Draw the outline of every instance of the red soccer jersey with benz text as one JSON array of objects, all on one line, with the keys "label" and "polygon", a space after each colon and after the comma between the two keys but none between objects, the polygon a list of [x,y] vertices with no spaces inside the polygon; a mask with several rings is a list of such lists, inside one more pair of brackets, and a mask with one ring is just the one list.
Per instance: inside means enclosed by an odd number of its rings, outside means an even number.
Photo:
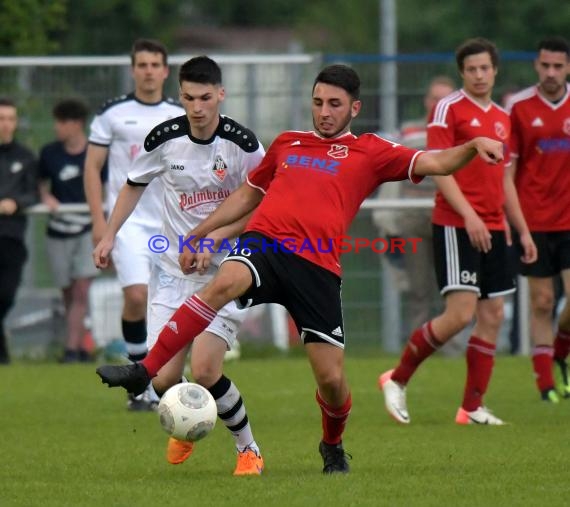
[{"label": "red soccer jersey with benz text", "polygon": [[[336,240],[344,235],[362,203],[381,183],[409,178],[416,182],[421,181],[422,177],[414,176],[414,165],[420,152],[388,141],[373,134],[355,135],[348,133],[335,138],[322,138],[314,132],[287,131],[278,136],[269,148],[261,164],[248,175],[248,183],[266,194],[247,225],[246,231],[257,231],[273,239],[302,257],[338,275],[341,273],[340,254]],[[311,247],[299,248],[309,243]]]},{"label": "red soccer jersey with benz text", "polygon": [[568,89],[562,99],[555,104],[548,101],[540,94],[537,87],[533,86],[516,94],[511,100],[511,113],[512,131],[510,143],[512,157],[517,160],[515,183],[524,215],[531,231],[570,231],[570,95]]},{"label": "red soccer jersey with benz text", "polygon": [[[441,100],[434,109],[429,120],[427,146],[431,150],[441,150],[462,144],[482,135],[507,144],[510,133],[510,121],[507,112],[492,102],[484,107],[471,98],[464,90],[459,90]],[[504,202],[504,181],[505,167],[508,157],[501,163],[494,165],[486,163],[481,157],[477,156],[453,175],[462,193],[486,225],[489,230],[503,230],[505,226],[503,206]],[[438,190],[432,220],[435,224],[445,226],[465,227],[464,220]]]}]

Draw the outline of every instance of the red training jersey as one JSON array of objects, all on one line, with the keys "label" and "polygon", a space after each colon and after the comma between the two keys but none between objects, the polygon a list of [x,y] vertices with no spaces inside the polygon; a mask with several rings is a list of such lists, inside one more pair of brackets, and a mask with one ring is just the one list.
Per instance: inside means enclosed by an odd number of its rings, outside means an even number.
[{"label": "red training jersey", "polygon": [[[314,132],[287,131],[278,136],[269,148],[261,164],[247,176],[248,183],[266,194],[247,225],[246,231],[257,231],[277,241],[285,247],[293,244],[297,249],[296,254],[338,275],[341,273],[340,254],[336,240],[344,235],[362,203],[381,183],[409,178],[418,183],[422,178],[413,174],[415,162],[421,152],[388,141],[374,134],[355,135],[347,133],[335,138],[322,138]],[[308,241],[312,248],[298,248]]]},{"label": "red training jersey", "polygon": [[[476,137],[483,136],[507,143],[510,133],[510,121],[508,113],[493,102],[484,107],[471,98],[464,90],[459,90],[440,100],[432,112],[428,124],[427,148],[431,150],[440,150],[463,144]],[[477,156],[463,168],[452,175],[466,199],[486,225],[489,230],[505,230],[503,205],[504,201],[504,185],[505,163],[509,160],[507,155],[504,161],[496,165],[487,164],[481,157]],[[445,226],[465,227],[464,220],[438,190],[432,220],[434,224]]]},{"label": "red training jersey", "polygon": [[522,210],[531,231],[570,231],[570,209],[569,202],[570,180],[570,95],[568,88],[563,98],[555,104],[548,101],[540,93],[536,85],[514,95],[510,102],[512,129],[510,145],[512,157],[517,157],[517,167],[515,181]]}]

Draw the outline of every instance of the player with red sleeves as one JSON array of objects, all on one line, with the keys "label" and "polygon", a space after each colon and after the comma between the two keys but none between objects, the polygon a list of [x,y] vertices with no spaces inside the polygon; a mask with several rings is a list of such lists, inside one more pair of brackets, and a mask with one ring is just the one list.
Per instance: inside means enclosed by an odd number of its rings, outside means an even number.
[{"label": "player with red sleeves", "polygon": [[[570,95],[566,79],[570,70],[570,46],[567,40],[560,37],[552,37],[540,41],[534,66],[539,78],[539,83],[514,95],[507,107],[511,110],[512,132],[510,144],[512,155],[512,170],[522,209],[539,252],[537,261],[521,267],[521,273],[528,278],[531,304],[530,330],[534,346],[532,357],[537,386],[543,399],[555,403],[559,401],[553,374],[553,358],[560,374],[559,391],[565,397],[570,397],[570,384],[566,360],[570,349],[570,210],[568,194],[570,187]],[[566,303],[559,317],[557,333],[554,337],[552,317],[555,303],[553,280],[560,274],[562,278]]]},{"label": "player with red sleeves", "polygon": [[[331,65],[321,71],[314,82],[312,100],[313,132],[284,132],[273,142],[260,165],[248,175],[247,182],[234,192],[203,222],[187,236],[194,243],[223,224],[230,224],[253,211],[253,215],[235,247],[225,259],[214,279],[181,306],[161,332],[158,341],[144,361],[132,365],[99,367],[97,372],[110,387],[121,386],[133,393],[141,391],[171,357],[203,330],[227,302],[236,300],[244,307],[269,302],[283,304],[292,316],[301,335],[317,384],[316,400],[321,410],[323,436],[318,448],[324,462],[323,473],[348,473],[349,466],[342,442],[343,431],[352,405],[350,392],[344,371],[344,331],[341,303],[341,270],[337,238],[343,236],[363,201],[381,182],[407,179],[418,182],[427,174],[449,174],[463,166],[478,154],[492,171],[503,158],[502,143],[481,136],[459,146],[435,153],[421,152],[389,142],[373,134],[354,135],[350,131],[351,120],[360,112],[360,80],[355,71],[345,65]],[[182,272],[204,271],[205,267],[201,255],[186,248],[179,258]],[[292,252],[287,246],[291,244],[304,247]]]},{"label": "player with red sleeves", "polygon": [[[384,392],[386,408],[391,416],[399,422],[406,424],[410,422],[406,401],[406,386],[421,363],[476,318],[475,326],[467,346],[467,376],[462,404],[456,415],[456,423],[502,425],[503,421],[491,413],[484,405],[483,398],[491,377],[497,338],[503,319],[504,296],[515,291],[514,273],[509,269],[504,211],[518,232],[524,252],[522,259],[526,263],[536,260],[536,250],[520,207],[513,182],[506,174],[504,161],[491,168],[477,157],[463,170],[451,176],[435,177],[438,189],[433,216],[435,270],[441,294],[445,299],[445,308],[442,314],[430,320],[413,332],[397,367],[380,376],[379,383]],[[498,67],[498,53],[494,44],[484,38],[466,40],[456,51],[456,60],[463,83],[463,88],[438,102],[428,124],[428,149],[439,150],[462,144],[478,136],[483,135],[507,144],[510,131],[509,115],[490,99]]]}]

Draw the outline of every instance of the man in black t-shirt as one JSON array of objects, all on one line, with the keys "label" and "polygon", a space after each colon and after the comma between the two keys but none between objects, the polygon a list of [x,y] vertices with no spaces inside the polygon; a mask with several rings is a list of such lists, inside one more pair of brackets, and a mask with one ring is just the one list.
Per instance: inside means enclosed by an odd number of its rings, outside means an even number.
[{"label": "man in black t-shirt", "polygon": [[[47,226],[47,250],[55,284],[62,289],[66,315],[67,334],[62,362],[88,361],[90,357],[83,344],[86,333],[84,322],[87,310],[89,285],[98,272],[91,260],[92,244],[90,234],[92,224],[89,212],[79,213],[67,213],[51,213]],[[54,126],[57,140],[43,147],[40,154],[39,168],[40,178],[40,190],[42,201],[54,212],[58,210],[59,204],[86,203],[83,182],[83,170],[87,146],[87,138],[84,131],[89,109],[81,101],[74,99],[66,99],[56,104],[53,110]]]}]

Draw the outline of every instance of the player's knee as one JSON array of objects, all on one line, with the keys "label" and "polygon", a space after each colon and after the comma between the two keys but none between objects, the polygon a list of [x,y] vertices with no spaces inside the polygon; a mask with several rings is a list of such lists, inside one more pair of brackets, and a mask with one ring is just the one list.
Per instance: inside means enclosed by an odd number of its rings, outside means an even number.
[{"label": "player's knee", "polygon": [[537,315],[544,315],[550,317],[552,313],[554,306],[554,295],[549,291],[546,290],[542,291],[538,291],[532,295],[531,304],[533,312]]},{"label": "player's knee", "polygon": [[127,312],[131,313],[146,313],[147,299],[147,294],[146,290],[135,290],[131,290],[125,291],[124,305]]},{"label": "player's knee", "polygon": [[344,378],[342,370],[338,369],[332,369],[328,371],[323,371],[319,372],[316,380],[319,387],[319,390],[323,393],[335,394],[341,390],[343,386]]},{"label": "player's knee", "polygon": [[468,306],[463,307],[456,307],[449,309],[446,312],[447,318],[448,320],[456,331],[457,332],[469,325],[472,321],[475,313],[475,309]]},{"label": "player's knee", "polygon": [[200,291],[199,295],[203,296],[203,299],[214,307],[221,307],[240,296],[245,291],[240,288],[239,281],[230,273],[225,273],[219,272],[209,285]]},{"label": "player's knee", "polygon": [[195,363],[192,363],[192,376],[195,382],[207,388],[211,387],[221,376],[221,372],[218,367],[213,364],[209,361],[205,360],[203,361],[199,361]]},{"label": "player's knee", "polygon": [[491,308],[486,309],[485,311],[481,313],[479,317],[482,321],[481,323],[487,327],[496,330],[498,330],[502,324],[504,317],[504,307],[501,303],[501,305],[495,305]]}]

